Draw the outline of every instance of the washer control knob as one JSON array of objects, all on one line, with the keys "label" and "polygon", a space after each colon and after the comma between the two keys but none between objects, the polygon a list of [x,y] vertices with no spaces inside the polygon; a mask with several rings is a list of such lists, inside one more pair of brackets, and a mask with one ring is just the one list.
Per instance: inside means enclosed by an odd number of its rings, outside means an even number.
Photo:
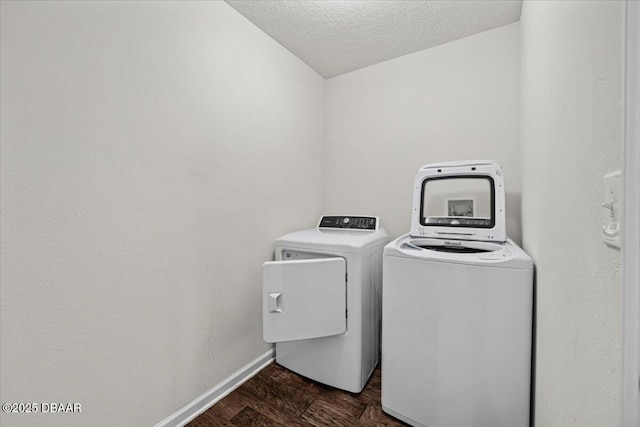
[{"label": "washer control knob", "polygon": [[350,221],[351,220],[347,217],[346,216],[343,220],[344,225],[345,224],[348,224]]}]

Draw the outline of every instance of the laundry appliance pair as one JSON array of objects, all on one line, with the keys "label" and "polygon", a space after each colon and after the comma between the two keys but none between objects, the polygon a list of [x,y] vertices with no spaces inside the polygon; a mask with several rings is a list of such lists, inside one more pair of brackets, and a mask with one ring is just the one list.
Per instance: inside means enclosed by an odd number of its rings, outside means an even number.
[{"label": "laundry appliance pair", "polygon": [[[493,161],[471,161],[427,165],[417,171],[414,186],[411,232],[387,244],[388,238],[377,217],[345,216],[324,216],[316,228],[287,234],[276,241],[274,261],[263,265],[263,335],[265,341],[275,343],[276,362],[293,371],[324,384],[356,393],[362,390],[382,355],[382,407],[385,412],[414,426],[441,427],[516,427],[529,425],[533,275],[533,262],[506,234],[505,190],[502,169]],[[382,322],[382,344],[379,332]]]}]

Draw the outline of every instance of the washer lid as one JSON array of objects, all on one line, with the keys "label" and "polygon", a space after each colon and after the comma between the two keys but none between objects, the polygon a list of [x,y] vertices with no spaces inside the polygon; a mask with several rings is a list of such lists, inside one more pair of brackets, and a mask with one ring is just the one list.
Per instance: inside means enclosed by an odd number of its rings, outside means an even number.
[{"label": "washer lid", "polygon": [[414,184],[411,235],[418,237],[433,237],[438,238],[502,242],[506,241],[505,210],[505,190],[502,170],[497,163],[486,161],[464,161],[424,165],[416,174]]},{"label": "washer lid", "polygon": [[468,160],[466,161],[454,161],[434,163],[425,165],[420,168],[420,170],[431,169],[445,168],[454,167],[475,166],[484,165],[491,165],[497,162],[490,160]]},{"label": "washer lid", "polygon": [[303,230],[283,235],[275,241],[276,245],[303,249],[338,252],[362,252],[368,249],[388,242],[388,236],[385,230],[381,228],[375,231],[319,229],[313,229]]}]

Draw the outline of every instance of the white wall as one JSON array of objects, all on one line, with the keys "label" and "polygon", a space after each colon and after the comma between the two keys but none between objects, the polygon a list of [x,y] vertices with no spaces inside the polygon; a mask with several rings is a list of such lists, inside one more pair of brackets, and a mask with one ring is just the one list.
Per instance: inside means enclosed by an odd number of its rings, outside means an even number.
[{"label": "white wall", "polygon": [[552,427],[621,426],[621,297],[620,252],[601,243],[602,177],[609,169],[621,167],[622,127],[622,82],[623,68],[624,2],[569,1],[553,2],[526,1],[521,16],[522,44],[523,240],[525,249],[535,260],[537,275],[536,426]]},{"label": "white wall", "polygon": [[507,187],[507,232],[514,240],[520,241],[521,162],[519,136],[519,114],[520,64],[519,31],[516,23],[369,67],[327,80],[326,110],[327,174],[326,200],[328,212],[373,214],[380,216],[384,227],[394,237],[410,231],[412,186],[416,170],[423,164],[447,160],[495,159],[503,166]]},{"label": "white wall", "polygon": [[36,415],[2,414],[0,425],[97,426],[153,425],[233,373],[269,348],[261,339],[260,278],[262,262],[271,258],[274,238],[293,229],[313,226],[321,213],[324,182],[324,80],[313,71],[223,2],[1,2],[1,156],[2,402],[81,402],[81,415]]}]

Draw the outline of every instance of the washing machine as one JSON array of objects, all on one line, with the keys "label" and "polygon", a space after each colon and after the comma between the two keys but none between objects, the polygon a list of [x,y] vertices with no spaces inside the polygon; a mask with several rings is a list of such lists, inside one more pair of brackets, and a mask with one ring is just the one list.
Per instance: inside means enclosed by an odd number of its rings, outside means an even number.
[{"label": "washing machine", "polygon": [[333,387],[356,393],[361,392],[379,361],[380,347],[382,253],[389,236],[380,226],[377,216],[322,216],[316,228],[294,232],[278,238],[275,244],[275,261],[263,263],[263,338],[266,342],[275,343],[276,363],[305,377]]},{"label": "washing machine", "polygon": [[533,264],[531,258],[505,234],[505,190],[502,170],[497,163],[488,161],[470,161],[433,164],[419,169],[415,179],[411,231],[388,244],[384,249],[383,266],[382,377],[381,390],[382,409],[387,413],[414,426],[443,427],[517,427],[530,425],[530,409],[533,293]]}]

